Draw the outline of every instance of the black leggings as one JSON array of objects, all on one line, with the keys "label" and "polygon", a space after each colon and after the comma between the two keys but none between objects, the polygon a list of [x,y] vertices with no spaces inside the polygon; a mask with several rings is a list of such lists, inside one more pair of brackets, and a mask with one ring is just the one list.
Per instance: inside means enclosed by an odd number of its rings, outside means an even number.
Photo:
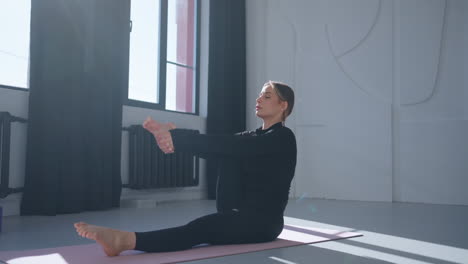
[{"label": "black leggings", "polygon": [[263,219],[264,217],[241,212],[231,211],[232,212],[215,213],[198,218],[183,226],[147,232],[136,233],[136,250],[151,252],[156,252],[175,251],[189,249],[196,245],[203,244],[219,245],[226,244],[258,243],[272,241],[281,233],[283,226],[282,219],[276,223],[272,223],[271,219]]},{"label": "black leggings", "polygon": [[184,250],[200,244],[210,244],[214,245],[227,244],[258,243],[271,241],[277,238],[283,228],[283,215],[269,216],[244,210],[238,211],[239,206],[242,199],[242,186],[239,168],[236,164],[236,160],[223,159],[221,165],[218,178],[217,193],[217,206],[218,212],[198,218],[182,226],[147,232],[136,232],[136,245],[135,249],[148,252],[162,252]]}]

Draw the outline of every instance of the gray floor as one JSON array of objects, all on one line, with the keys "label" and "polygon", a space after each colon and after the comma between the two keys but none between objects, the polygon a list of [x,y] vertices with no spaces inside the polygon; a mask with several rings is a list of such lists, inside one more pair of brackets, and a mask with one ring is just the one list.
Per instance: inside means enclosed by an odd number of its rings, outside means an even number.
[{"label": "gray floor", "polygon": [[[468,206],[433,205],[402,203],[362,202],[310,199],[290,200],[286,212],[286,222],[294,222],[317,227],[327,227],[339,230],[356,230],[365,236],[332,242],[278,249],[197,261],[188,263],[277,263],[297,264],[310,263],[338,263],[342,264],[361,263],[375,264],[380,263],[468,263]],[[194,218],[214,211],[214,201],[203,201],[163,203],[151,208],[124,208],[105,211],[63,215],[54,217],[36,216],[21,217],[17,216],[4,217],[3,231],[0,235],[0,251],[53,247],[91,243],[90,241],[77,236],[72,225],[75,221],[82,221],[130,231],[143,231],[163,228],[186,223]]]}]

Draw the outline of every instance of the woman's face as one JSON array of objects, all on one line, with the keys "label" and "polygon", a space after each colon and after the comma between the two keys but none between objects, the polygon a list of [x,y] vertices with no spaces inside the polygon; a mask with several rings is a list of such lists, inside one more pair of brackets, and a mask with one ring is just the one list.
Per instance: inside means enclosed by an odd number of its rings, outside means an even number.
[{"label": "woman's face", "polygon": [[259,96],[256,100],[256,115],[261,118],[264,119],[278,118],[281,119],[283,111],[287,108],[287,102],[281,101],[279,97],[275,91],[270,85],[263,86],[263,88],[259,95]]}]

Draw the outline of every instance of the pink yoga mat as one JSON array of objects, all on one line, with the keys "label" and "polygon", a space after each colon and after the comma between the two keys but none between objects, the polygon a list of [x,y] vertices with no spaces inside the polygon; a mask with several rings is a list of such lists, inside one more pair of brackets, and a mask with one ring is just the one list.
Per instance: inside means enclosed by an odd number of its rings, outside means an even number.
[{"label": "pink yoga mat", "polygon": [[283,230],[278,239],[272,242],[252,244],[244,244],[213,246],[203,246],[183,251],[159,253],[145,253],[138,251],[127,251],[116,257],[106,257],[99,244],[91,244],[42,249],[22,251],[0,251],[0,259],[10,264],[84,264],[148,264],[177,263],[244,253],[270,249],[294,246],[328,241],[361,236],[359,233],[317,228],[313,228],[294,225],[285,225]]}]

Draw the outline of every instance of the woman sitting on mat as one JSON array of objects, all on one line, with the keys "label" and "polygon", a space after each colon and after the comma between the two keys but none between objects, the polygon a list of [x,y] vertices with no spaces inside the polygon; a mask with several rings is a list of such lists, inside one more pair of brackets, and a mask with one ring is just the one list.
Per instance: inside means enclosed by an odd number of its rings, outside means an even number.
[{"label": "woman sitting on mat", "polygon": [[217,213],[198,218],[182,226],[147,232],[129,232],[91,225],[81,222],[74,225],[80,236],[95,240],[101,245],[108,256],[115,256],[126,250],[137,250],[149,252],[159,252],[185,250],[204,243],[215,245],[269,242],[275,240],[283,228],[283,214],[288,201],[289,189],[295,171],[297,150],[295,137],[292,131],[284,125],[286,118],[290,115],[294,105],[294,91],[284,83],[270,81],[265,84],[256,102],[256,115],[263,120],[263,126],[253,131],[247,131],[231,135],[207,135],[195,133],[182,129],[177,129],[171,124],[161,124],[149,118],[143,123],[144,128],[153,134],[161,150],[166,154],[176,151],[190,152],[203,158],[217,157],[221,163],[217,185]]}]

